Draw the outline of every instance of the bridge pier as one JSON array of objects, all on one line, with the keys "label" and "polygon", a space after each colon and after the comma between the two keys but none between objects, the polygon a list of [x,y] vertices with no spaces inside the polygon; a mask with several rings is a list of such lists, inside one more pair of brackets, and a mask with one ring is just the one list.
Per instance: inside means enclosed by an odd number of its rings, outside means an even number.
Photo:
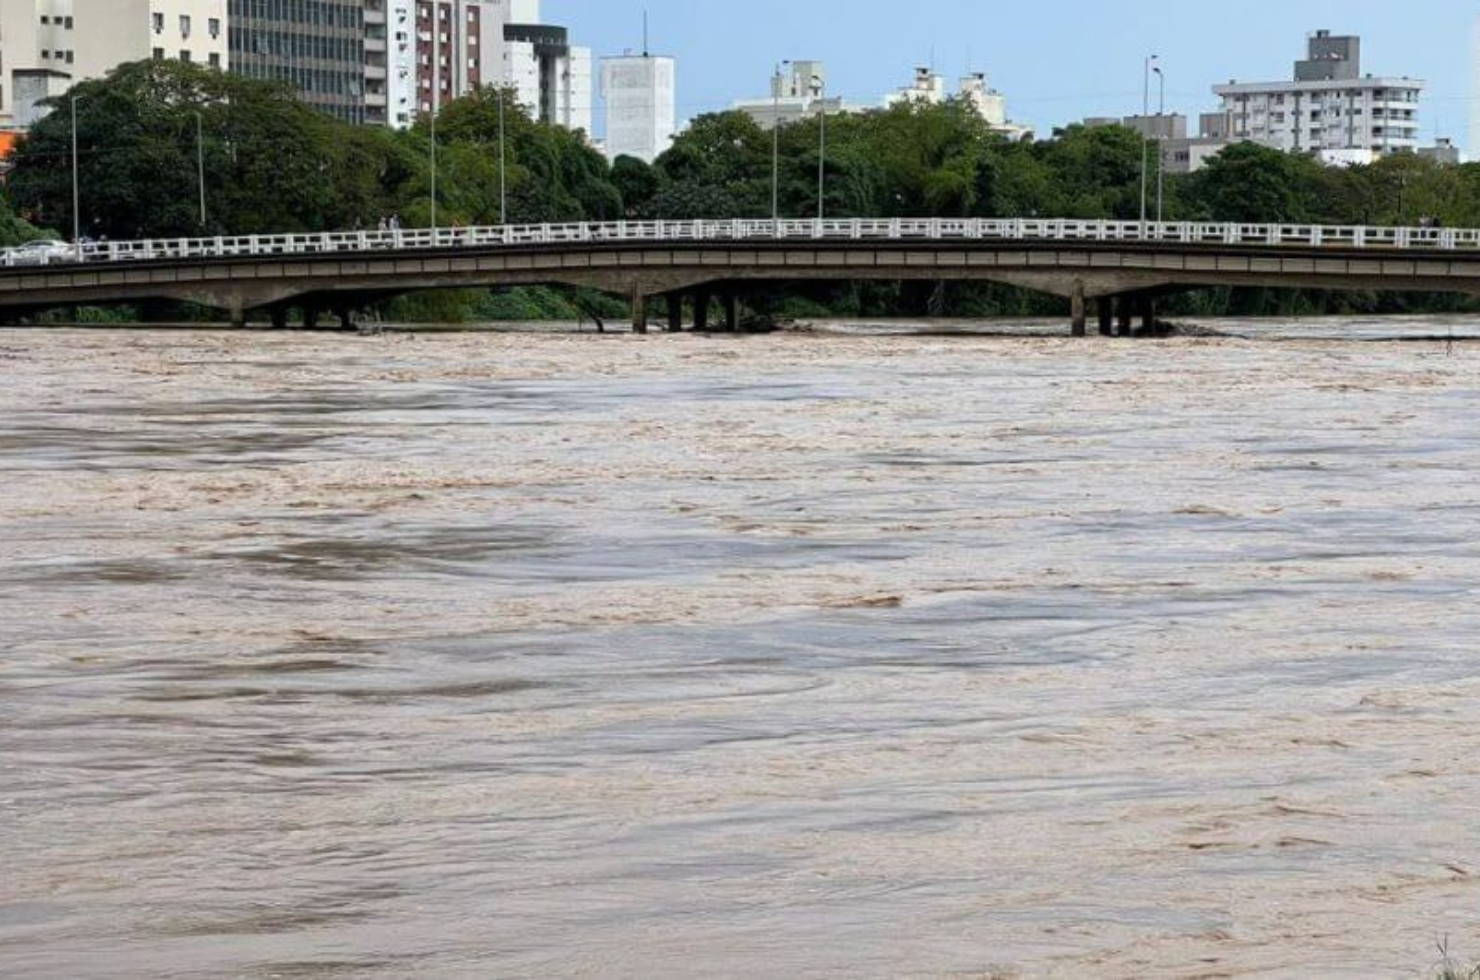
[{"label": "bridge pier", "polygon": [[1130,337],[1132,333],[1132,323],[1134,298],[1130,296],[1122,296],[1117,299],[1117,314],[1118,336],[1123,337]]},{"label": "bridge pier", "polygon": [[1087,337],[1087,317],[1085,289],[1083,281],[1075,281],[1071,297],[1072,335],[1077,338]]},{"label": "bridge pier", "polygon": [[740,301],[738,296],[735,292],[731,291],[725,294],[723,303],[725,315],[725,330],[732,333],[739,332],[741,319],[740,312]]},{"label": "bridge pier", "polygon": [[233,300],[228,308],[228,314],[230,326],[235,329],[244,329],[247,325],[247,310],[244,302],[240,300]]},{"label": "bridge pier", "polygon": [[633,287],[631,303],[632,319],[632,330],[634,334],[646,334],[648,329],[647,297],[640,285]]},{"label": "bridge pier", "polygon": [[679,293],[669,293],[666,298],[668,313],[667,332],[681,332],[683,328],[683,295]]},{"label": "bridge pier", "polygon": [[1098,330],[1100,336],[1109,337],[1113,336],[1114,328],[1114,298],[1108,297],[1101,297],[1097,300]]},{"label": "bridge pier", "polygon": [[705,332],[709,330],[709,309],[712,296],[708,289],[698,289],[694,294],[694,331],[699,332]]},{"label": "bridge pier", "polygon": [[1142,332],[1144,336],[1151,336],[1156,332],[1157,322],[1157,310],[1155,298],[1151,296],[1145,296],[1141,302]]}]

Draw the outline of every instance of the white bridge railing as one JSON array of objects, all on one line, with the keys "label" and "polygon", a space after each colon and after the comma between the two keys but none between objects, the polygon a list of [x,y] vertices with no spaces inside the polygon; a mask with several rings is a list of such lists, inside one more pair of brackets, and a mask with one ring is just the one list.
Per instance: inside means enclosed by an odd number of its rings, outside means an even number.
[{"label": "white bridge railing", "polygon": [[1052,219],[816,219],[812,220],[718,220],[585,223],[242,236],[157,240],[86,242],[79,247],[54,243],[50,250],[15,248],[0,253],[0,265],[11,266],[177,260],[286,255],[342,254],[611,242],[624,243],[809,241],[1042,242],[1106,242],[1259,247],[1319,247],[1394,250],[1424,249],[1480,251],[1480,229],[1464,229],[1203,223],[1154,223]]}]

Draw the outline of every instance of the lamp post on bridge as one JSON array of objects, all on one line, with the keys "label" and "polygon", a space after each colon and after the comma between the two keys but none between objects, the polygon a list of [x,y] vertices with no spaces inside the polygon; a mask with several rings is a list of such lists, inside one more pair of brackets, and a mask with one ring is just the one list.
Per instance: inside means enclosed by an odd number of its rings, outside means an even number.
[{"label": "lamp post on bridge", "polygon": [[773,225],[779,226],[780,214],[779,202],[780,198],[779,186],[780,172],[779,136],[781,125],[781,90],[783,83],[782,67],[792,65],[791,60],[783,60],[776,65],[773,77],[773,115],[772,138],[773,161],[772,200],[772,215]]},{"label": "lamp post on bridge", "polygon": [[203,130],[203,119],[201,111],[195,113],[197,144],[197,169],[199,196],[200,220],[202,234],[206,232],[207,214],[205,176]]},{"label": "lamp post on bridge", "polygon": [[827,114],[825,91],[825,80],[819,75],[813,75],[812,82],[819,109],[819,135],[818,200],[818,221],[825,219],[825,187],[827,136],[826,124]]},{"label": "lamp post on bridge", "polygon": [[78,157],[78,124],[77,109],[79,96],[73,95],[70,100],[72,129],[71,136],[72,191],[73,205],[73,244],[79,244],[81,239],[79,162]]},{"label": "lamp post on bridge", "polygon": [[1159,105],[1157,119],[1157,154],[1158,160],[1157,173],[1156,221],[1159,226],[1163,221],[1164,209],[1165,145],[1166,131],[1163,127],[1167,125],[1165,117],[1165,88],[1166,78],[1163,69],[1158,65],[1153,69],[1158,78],[1159,92]]},{"label": "lamp post on bridge", "polygon": [[[1144,233],[1147,217],[1149,150],[1149,141],[1146,137],[1143,130],[1143,145],[1141,173],[1140,222]],[[1150,77],[1153,64],[1158,61],[1158,55],[1152,54],[1145,59],[1143,78],[1143,128],[1150,111]]]},{"label": "lamp post on bridge", "polygon": [[508,93],[506,88],[500,87],[498,95],[499,164],[500,204],[500,225],[508,225],[507,204],[506,154],[505,103]]}]

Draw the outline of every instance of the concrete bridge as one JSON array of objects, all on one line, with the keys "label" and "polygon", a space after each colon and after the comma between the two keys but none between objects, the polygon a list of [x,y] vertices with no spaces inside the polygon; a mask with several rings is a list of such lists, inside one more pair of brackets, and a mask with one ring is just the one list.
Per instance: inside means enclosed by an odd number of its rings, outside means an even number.
[{"label": "concrete bridge", "polygon": [[852,219],[848,220],[627,222],[92,243],[46,265],[21,265],[13,251],[0,254],[0,316],[12,319],[52,308],[174,299],[226,310],[238,326],[257,311],[283,326],[290,307],[339,315],[347,325],[352,312],[370,303],[417,290],[548,284],[592,287],[631,298],[634,330],[646,331],[652,300],[666,300],[669,330],[681,327],[685,297],[695,298],[696,328],[705,329],[712,298],[722,299],[727,329],[738,328],[740,299],[748,285],[813,280],[982,281],[1016,286],[1064,297],[1071,305],[1073,334],[1084,336],[1093,303],[1101,333],[1130,332],[1135,319],[1154,324],[1156,298],[1179,290],[1217,286],[1480,293],[1480,230],[1011,219]]}]

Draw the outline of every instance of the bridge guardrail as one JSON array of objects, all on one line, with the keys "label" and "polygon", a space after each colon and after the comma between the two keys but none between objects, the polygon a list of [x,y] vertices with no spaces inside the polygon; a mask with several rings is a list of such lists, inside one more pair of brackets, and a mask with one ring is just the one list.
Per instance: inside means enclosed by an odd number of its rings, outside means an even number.
[{"label": "bridge guardrail", "polygon": [[1480,250],[1480,229],[1459,229],[1180,222],[1096,221],[1067,219],[893,219],[629,221],[341,232],[124,241],[84,242],[73,256],[30,263],[18,248],[0,251],[0,264],[6,267],[293,255],[333,254],[601,242],[625,243],[866,240],[895,241],[1104,242],[1261,247],[1335,247],[1381,250]]}]

